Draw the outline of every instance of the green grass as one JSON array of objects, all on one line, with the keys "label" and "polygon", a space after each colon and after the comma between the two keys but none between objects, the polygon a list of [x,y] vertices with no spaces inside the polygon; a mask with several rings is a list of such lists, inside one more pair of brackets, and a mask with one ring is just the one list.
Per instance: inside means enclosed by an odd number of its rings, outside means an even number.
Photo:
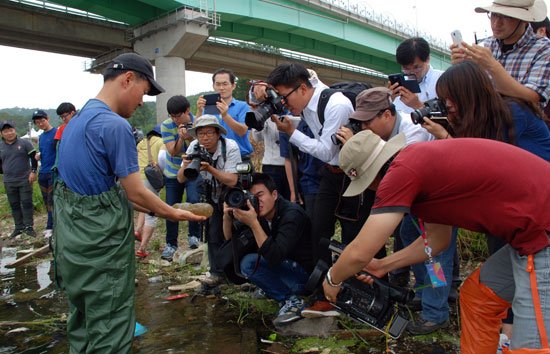
[{"label": "green grass", "polygon": [[[11,218],[11,211],[5,190],[3,179],[3,175],[0,175],[0,218]],[[45,212],[45,206],[40,189],[37,182],[33,182],[33,203],[34,211],[40,213]]]}]

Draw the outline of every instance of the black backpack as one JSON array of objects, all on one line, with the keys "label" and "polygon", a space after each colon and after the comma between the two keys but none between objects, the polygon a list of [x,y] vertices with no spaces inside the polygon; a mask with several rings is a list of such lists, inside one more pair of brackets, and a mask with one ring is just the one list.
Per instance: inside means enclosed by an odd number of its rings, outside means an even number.
[{"label": "black backpack", "polygon": [[[320,123],[323,126],[325,120],[324,113],[326,107],[330,98],[333,94],[337,92],[341,92],[350,100],[355,110],[356,104],[355,100],[358,94],[363,91],[373,87],[369,83],[359,82],[341,82],[330,86],[329,88],[322,91],[319,100],[317,110],[318,115]],[[319,134],[320,136],[322,132],[322,128]]]}]

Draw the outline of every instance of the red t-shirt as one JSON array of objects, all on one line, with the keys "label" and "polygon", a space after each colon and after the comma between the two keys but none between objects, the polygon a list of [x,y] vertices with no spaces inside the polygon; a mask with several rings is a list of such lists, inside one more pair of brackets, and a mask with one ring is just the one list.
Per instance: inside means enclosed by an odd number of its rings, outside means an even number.
[{"label": "red t-shirt", "polygon": [[57,131],[54,137],[54,140],[60,140],[62,136],[64,130],[67,124],[66,123],[58,127]]},{"label": "red t-shirt", "polygon": [[409,212],[427,222],[457,226],[473,231],[492,234],[507,242],[522,255],[534,253],[550,245],[546,230],[550,230],[550,185],[548,181],[550,174],[550,164],[536,155],[509,144],[485,139],[460,138],[417,143],[407,147],[398,154],[378,188],[372,214],[391,212]]}]

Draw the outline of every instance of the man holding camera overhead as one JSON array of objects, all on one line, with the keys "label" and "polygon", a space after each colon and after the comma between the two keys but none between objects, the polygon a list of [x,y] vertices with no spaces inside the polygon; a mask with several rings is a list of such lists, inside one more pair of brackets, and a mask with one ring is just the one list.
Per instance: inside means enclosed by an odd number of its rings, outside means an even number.
[{"label": "man holding camera overhead", "polygon": [[399,83],[389,84],[389,87],[392,91],[392,98],[397,110],[409,113],[424,106],[424,102],[430,99],[437,97],[435,90],[435,86],[438,78],[442,75],[443,71],[433,69],[430,64],[430,48],[428,42],[419,36],[414,38],[410,38],[402,42],[398,47],[396,51],[396,60],[405,75],[415,75],[420,88],[420,93],[415,93],[404,87],[399,85]]},{"label": "man holding camera overhead", "polygon": [[239,260],[241,272],[251,282],[263,290],[268,297],[277,301],[281,306],[278,316],[274,321],[274,325],[280,325],[294,321],[300,318],[300,311],[304,305],[303,301],[298,299],[295,295],[304,295],[306,283],[313,268],[313,254],[311,242],[311,223],[305,212],[299,205],[290,202],[278,194],[275,183],[269,175],[262,173],[254,173],[252,177],[249,190],[257,201],[257,210],[248,199],[245,209],[230,207],[224,202],[223,226],[224,236],[228,240],[237,235],[238,230],[235,226],[235,219],[246,225],[251,230],[258,249],[257,253],[249,253]]},{"label": "man holding camera overhead", "polygon": [[[238,144],[241,155],[242,161],[250,161],[253,150],[249,138],[249,128],[244,124],[246,113],[251,110],[247,103],[233,98],[232,94],[236,87],[236,77],[231,70],[222,68],[217,70],[212,76],[213,88],[216,93],[219,93],[220,101],[216,102],[216,107],[220,113],[217,117],[220,125],[228,132],[223,135],[233,140]],[[197,101],[197,115],[205,114],[204,110],[207,102],[203,94]]]},{"label": "man holding camera overhead", "polygon": [[207,237],[210,268],[210,276],[203,281],[210,287],[218,286],[223,280],[223,269],[216,263],[218,251],[223,242],[222,217],[221,197],[224,186],[234,187],[238,180],[236,165],[241,162],[241,156],[237,143],[231,139],[223,138],[222,135],[227,135],[227,130],[220,124],[215,116],[209,115],[203,115],[196,120],[195,125],[186,132],[196,139],[190,145],[183,157],[182,165],[177,174],[177,178],[180,183],[185,183],[188,179],[193,180],[197,178],[199,173],[206,183],[203,187],[207,194],[208,202],[213,205],[214,209],[213,213],[209,220],[209,229]]}]

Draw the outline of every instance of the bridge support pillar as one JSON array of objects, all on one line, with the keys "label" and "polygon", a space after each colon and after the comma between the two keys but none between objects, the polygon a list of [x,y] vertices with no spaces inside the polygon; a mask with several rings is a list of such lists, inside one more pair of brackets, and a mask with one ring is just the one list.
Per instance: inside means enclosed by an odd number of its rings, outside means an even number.
[{"label": "bridge support pillar", "polygon": [[160,123],[166,119],[167,119],[167,112],[166,105],[169,98],[175,95],[186,95],[185,84],[185,59],[178,57],[158,57],[155,61],[156,76],[155,77],[157,81],[166,91],[162,94],[156,96],[156,113],[157,123]]},{"label": "bridge support pillar", "polygon": [[166,92],[156,96],[157,122],[162,122],[167,117],[166,102],[174,95],[185,95],[185,60],[190,59],[209,36],[209,26],[202,20],[200,12],[185,9],[172,14],[166,17],[146,24],[134,30],[134,51],[154,62],[156,69],[156,79]]}]

